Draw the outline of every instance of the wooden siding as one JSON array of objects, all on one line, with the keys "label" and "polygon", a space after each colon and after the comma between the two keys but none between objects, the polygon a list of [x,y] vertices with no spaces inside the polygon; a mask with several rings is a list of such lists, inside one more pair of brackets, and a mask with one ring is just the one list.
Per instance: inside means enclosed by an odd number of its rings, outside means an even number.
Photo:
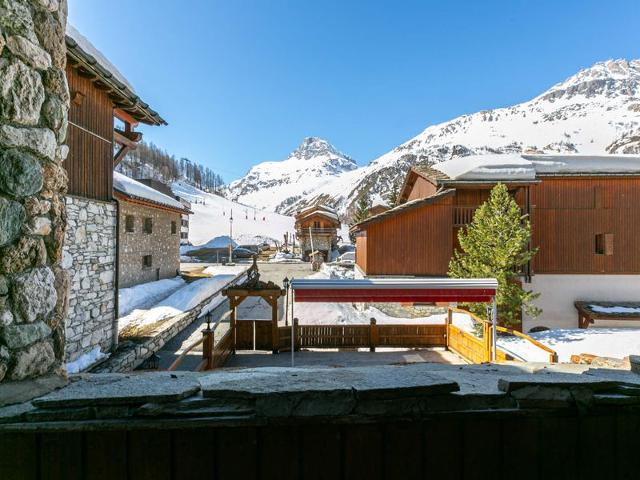
[{"label": "wooden siding", "polygon": [[407,202],[412,200],[424,198],[431,196],[435,194],[437,189],[435,185],[431,183],[424,178],[418,176],[409,193],[407,197]]},{"label": "wooden siding", "polygon": [[452,218],[451,199],[447,198],[436,204],[427,205],[403,212],[367,227],[366,270],[367,275],[428,275],[439,276],[446,275],[452,252]]},{"label": "wooden siding", "polygon": [[363,272],[367,272],[367,240],[366,231],[362,231],[356,238],[356,263]]},{"label": "wooden siding", "polygon": [[69,155],[63,164],[69,176],[69,184],[68,193],[88,198],[102,200],[108,200],[112,199],[113,143],[113,105],[106,92],[97,88],[90,80],[79,75],[73,67],[67,65],[67,78],[72,99],[77,98],[76,103],[72,100],[69,113],[69,126],[67,136],[67,143],[69,147]]},{"label": "wooden siding", "polygon": [[[256,479],[342,479],[390,480],[486,478],[553,479],[637,479],[640,463],[637,450],[640,415],[636,406],[607,406],[587,410],[538,408],[525,411],[514,409],[456,411],[452,413],[416,413],[386,417],[371,415],[365,419],[357,416],[293,418],[287,422],[280,420],[261,426],[249,416],[214,419],[154,419],[145,423],[128,421],[60,422],[58,426],[29,431],[0,431],[0,478],[7,480],[66,479],[178,480],[183,479],[249,480]],[[460,403],[452,400],[452,410]]]},{"label": "wooden siding", "polygon": [[[640,178],[594,178],[544,178],[542,183],[531,189],[533,237],[533,245],[540,248],[532,263],[533,273],[596,274],[640,274],[640,182]],[[596,238],[597,234],[609,234],[612,241],[612,255],[596,254]]]}]

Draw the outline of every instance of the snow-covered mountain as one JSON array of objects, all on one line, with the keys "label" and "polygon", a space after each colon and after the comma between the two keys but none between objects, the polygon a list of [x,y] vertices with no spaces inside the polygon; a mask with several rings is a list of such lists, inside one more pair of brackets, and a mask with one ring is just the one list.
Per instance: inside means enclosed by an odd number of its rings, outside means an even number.
[{"label": "snow-covered mountain", "polygon": [[275,211],[281,213],[291,213],[293,204],[302,199],[306,198],[318,189],[328,184],[333,184],[334,180],[344,173],[357,169],[357,163],[350,157],[342,153],[325,140],[315,137],[307,137],[285,160],[264,162],[252,167],[246,176],[229,184],[226,190],[227,195],[230,199],[246,204]]},{"label": "snow-covered mountain", "polygon": [[[263,163],[252,169],[247,176],[231,185],[243,185],[243,190],[253,194],[243,196],[238,193],[243,202],[251,204],[267,190],[269,201],[264,206],[288,213],[302,206],[321,200],[331,202],[344,214],[349,215],[356,200],[363,194],[375,199],[383,198],[404,175],[411,165],[430,164],[461,156],[488,153],[640,153],[640,60],[621,60],[601,62],[581,71],[529,101],[510,107],[481,111],[428,127],[420,134],[371,162],[366,166],[324,176],[317,183],[309,180],[316,174],[308,172],[306,162],[292,154],[285,162]],[[297,172],[300,184],[293,190],[285,179],[287,170]]]}]

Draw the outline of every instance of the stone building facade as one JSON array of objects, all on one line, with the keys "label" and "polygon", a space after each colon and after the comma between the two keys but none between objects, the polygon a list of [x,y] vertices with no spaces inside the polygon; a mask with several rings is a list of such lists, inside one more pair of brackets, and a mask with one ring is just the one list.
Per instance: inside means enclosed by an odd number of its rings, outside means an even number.
[{"label": "stone building facade", "polygon": [[63,266],[69,273],[70,279],[69,308],[66,323],[66,362],[73,361],[81,355],[98,347],[104,352],[109,351],[114,343],[114,335],[117,335],[116,309],[116,234],[117,210],[115,202],[105,202],[69,195],[66,199],[67,209],[67,229],[65,239]]},{"label": "stone building facade", "polygon": [[2,0],[0,4],[0,380],[18,380],[47,374],[56,370],[63,362],[65,338],[64,321],[67,305],[68,277],[61,265],[66,216],[64,196],[68,180],[62,166],[69,149],[64,145],[67,129],[69,95],[65,74],[66,55],[65,32],[67,9],[66,0]]},{"label": "stone building facade", "polygon": [[179,257],[181,212],[144,204],[140,202],[132,202],[122,198],[120,202],[119,229],[119,288],[125,288],[138,284],[173,277],[179,274],[180,266],[180,261]]}]

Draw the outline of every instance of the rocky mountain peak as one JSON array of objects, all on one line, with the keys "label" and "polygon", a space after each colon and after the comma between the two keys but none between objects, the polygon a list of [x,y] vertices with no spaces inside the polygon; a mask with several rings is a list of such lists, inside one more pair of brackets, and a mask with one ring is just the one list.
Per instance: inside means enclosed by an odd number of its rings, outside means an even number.
[{"label": "rocky mountain peak", "polygon": [[305,137],[301,144],[292,152],[289,155],[289,159],[294,158],[307,160],[321,156],[334,156],[343,158],[351,161],[355,164],[352,158],[339,151],[327,141],[318,137],[310,136],[312,137]]},{"label": "rocky mountain peak", "polygon": [[540,97],[544,100],[553,100],[559,98],[571,98],[578,95],[590,98],[600,95],[610,98],[621,95],[630,96],[640,96],[640,60],[636,59],[629,60],[623,59],[612,59],[596,63],[590,67],[583,69],[567,79],[555,85]]}]

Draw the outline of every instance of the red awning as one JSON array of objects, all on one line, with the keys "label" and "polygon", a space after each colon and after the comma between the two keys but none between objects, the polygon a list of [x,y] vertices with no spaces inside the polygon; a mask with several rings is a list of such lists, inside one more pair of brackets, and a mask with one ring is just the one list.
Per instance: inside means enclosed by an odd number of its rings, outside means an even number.
[{"label": "red awning", "polygon": [[496,279],[471,279],[427,278],[421,279],[386,278],[380,279],[339,280],[327,279],[294,279],[291,284],[296,302],[401,302],[424,303],[447,302],[491,302],[496,293],[497,283]]}]

